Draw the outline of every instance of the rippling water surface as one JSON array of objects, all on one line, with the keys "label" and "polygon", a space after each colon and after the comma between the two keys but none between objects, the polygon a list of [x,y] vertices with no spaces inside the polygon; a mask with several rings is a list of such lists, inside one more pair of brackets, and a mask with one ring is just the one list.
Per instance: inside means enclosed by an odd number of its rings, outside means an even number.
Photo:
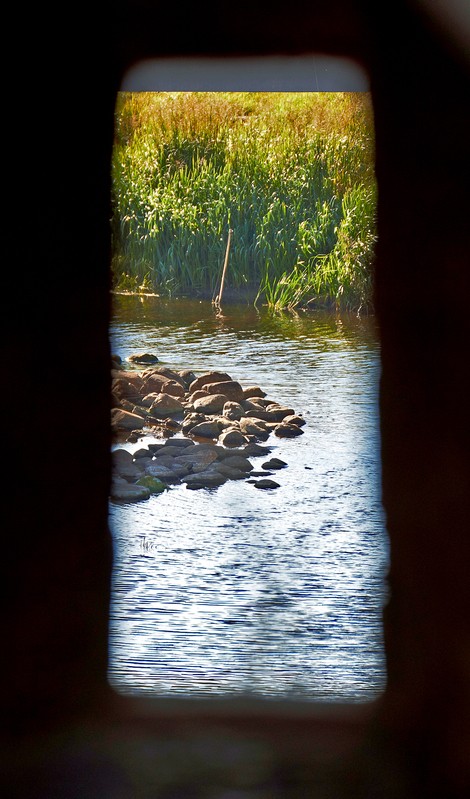
[{"label": "rippling water surface", "polygon": [[[147,297],[116,297],[111,332],[112,350],[123,358],[141,351],[156,353],[162,365],[195,371],[224,370],[243,385],[260,385],[270,398],[294,408],[307,422],[302,436],[291,440],[271,438],[272,454],[289,464],[274,475],[281,488],[261,492],[245,481],[231,481],[216,489],[192,491],[180,485],[139,504],[110,504],[109,516],[115,551],[111,615],[109,681],[118,691],[128,694],[212,696],[250,694],[320,701],[367,701],[381,693],[386,682],[382,635],[382,611],[385,600],[388,544],[380,495],[380,469],[377,401],[380,357],[374,320],[316,314],[270,316],[247,305],[227,306],[222,317],[216,317],[210,303],[187,300],[168,301]],[[250,459],[257,469],[265,459]]]}]

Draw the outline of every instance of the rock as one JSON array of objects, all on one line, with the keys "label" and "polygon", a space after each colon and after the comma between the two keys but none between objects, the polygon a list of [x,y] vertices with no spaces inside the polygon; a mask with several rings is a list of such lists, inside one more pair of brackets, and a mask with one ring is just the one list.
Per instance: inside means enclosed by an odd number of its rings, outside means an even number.
[{"label": "rock", "polygon": [[300,427],[306,425],[306,421],[302,416],[295,414],[292,415],[284,416],[283,423],[291,424],[294,424]]},{"label": "rock", "polygon": [[215,419],[218,425],[219,429],[221,433],[226,430],[231,429],[239,430],[239,425],[238,421],[230,420],[223,416],[218,415]]},{"label": "rock", "polygon": [[266,397],[266,393],[258,386],[251,386],[243,389],[244,398],[247,399],[253,397],[262,397],[260,398]]},{"label": "rock", "polygon": [[189,389],[190,384],[195,380],[196,380],[196,376],[193,371],[189,370],[183,370],[178,372],[184,383],[186,389]]},{"label": "rock", "polygon": [[233,480],[246,479],[248,472],[233,468],[227,465],[225,461],[221,463],[217,462],[215,467],[219,473],[220,473],[228,479]]},{"label": "rock", "polygon": [[295,424],[289,424],[283,423],[276,426],[274,430],[275,435],[279,437],[288,438],[298,436],[303,434],[303,430]]},{"label": "rock", "polygon": [[[253,470],[250,474],[250,478],[256,477],[260,477],[264,478],[269,476],[273,473],[271,472],[263,469],[258,471]],[[254,482],[256,481],[252,480],[248,480],[247,482],[255,483]]]},{"label": "rock", "polygon": [[273,412],[270,412],[265,409],[257,408],[259,409],[251,409],[246,411],[246,418],[262,420],[268,422],[275,422],[277,421]]},{"label": "rock", "polygon": [[188,413],[185,417],[182,424],[182,431],[184,435],[187,435],[192,428],[196,425],[207,420],[205,415],[201,413]]},{"label": "rock", "polygon": [[194,403],[193,402],[195,412],[201,412],[207,415],[215,414],[221,412],[227,399],[225,395],[219,394],[214,394],[196,399]]},{"label": "rock", "polygon": [[174,414],[184,413],[184,406],[180,400],[176,397],[166,393],[159,393],[150,407],[149,411],[152,415],[163,418],[169,415]]},{"label": "rock", "polygon": [[138,479],[136,485],[145,487],[149,490],[151,494],[157,494],[162,492],[167,489],[167,485],[158,478],[147,474]]},{"label": "rock", "polygon": [[271,469],[278,470],[287,467],[287,463],[277,458],[273,458],[268,461],[262,464],[262,468],[270,470]]},{"label": "rock", "polygon": [[228,381],[223,381],[205,384],[203,389],[210,394],[220,394],[225,396],[227,400],[239,403],[244,399],[243,390],[241,386],[237,381],[230,380]]},{"label": "rock", "polygon": [[244,447],[243,454],[254,457],[268,455],[271,451],[272,448],[269,446],[263,446],[255,443],[255,442],[251,442]]},{"label": "rock", "polygon": [[135,402],[140,398],[140,387],[138,388],[132,383],[124,377],[120,378],[114,378],[111,383],[111,391],[113,396],[118,403],[120,403],[124,400]]},{"label": "rock", "polygon": [[188,488],[196,489],[197,488],[210,488],[219,486],[223,484],[227,481],[227,477],[222,474],[216,469],[210,469],[208,470],[202,471],[196,474],[190,474],[183,478],[182,482],[186,484]]},{"label": "rock", "polygon": [[255,397],[243,400],[242,405],[245,411],[254,410],[263,410],[268,406],[266,405],[273,404],[269,400],[267,401],[260,397]]},{"label": "rock", "polygon": [[[173,448],[177,447],[181,454],[181,450],[185,450],[186,448],[195,446],[194,442],[190,439],[186,438],[173,438],[168,443],[168,441],[161,445],[161,449]],[[150,450],[153,445],[149,445]]]},{"label": "rock", "polygon": [[285,406],[282,406],[276,403],[270,403],[266,408],[266,412],[271,413],[274,421],[283,421],[286,416],[294,414],[294,410]]},{"label": "rock", "polygon": [[165,377],[171,381],[179,383],[186,390],[186,384],[180,373],[169,368],[164,366],[160,366],[153,369],[144,370],[143,375],[146,379],[150,375],[156,374]]},{"label": "rock", "polygon": [[155,477],[166,483],[171,483],[179,481],[180,477],[185,473],[178,469],[174,470],[173,466],[169,467],[158,461],[154,461],[146,468],[145,473],[150,476]]},{"label": "rock", "polygon": [[223,416],[230,420],[235,421],[239,421],[243,417],[244,413],[244,409],[240,403],[232,401],[228,401],[224,404],[223,411]]},{"label": "rock", "polygon": [[189,395],[186,400],[187,405],[193,405],[196,400],[205,397],[207,398],[210,395],[205,390],[201,389],[199,389]]},{"label": "rock", "polygon": [[248,443],[246,438],[239,430],[233,429],[229,429],[222,433],[219,438],[219,442],[224,446],[229,448],[238,447]]},{"label": "rock", "polygon": [[255,488],[265,490],[275,489],[281,487],[278,483],[268,478],[254,481]]},{"label": "rock", "polygon": [[269,431],[266,427],[264,422],[261,420],[256,421],[252,419],[246,417],[240,420],[240,430],[245,434],[253,436],[258,439],[264,441],[268,439],[269,435]]},{"label": "rock", "polygon": [[133,452],[133,459],[136,460],[144,458],[149,458],[153,457],[151,451],[147,448],[141,448]]},{"label": "rock", "polygon": [[147,394],[155,392],[158,393],[169,394],[175,397],[184,397],[185,393],[184,386],[179,382],[163,375],[153,372],[146,377],[142,387],[142,393]]},{"label": "rock", "polygon": [[161,447],[158,451],[154,453],[156,458],[156,459],[160,460],[162,458],[173,458],[179,455],[184,451],[181,447],[177,446],[172,446],[171,443]]},{"label": "rock", "polygon": [[159,359],[154,354],[146,353],[140,354],[134,354],[129,356],[126,360],[132,363],[142,364],[157,363]]},{"label": "rock", "polygon": [[209,372],[202,375],[197,378],[190,384],[189,389],[190,393],[191,393],[202,388],[207,384],[219,382],[230,381],[232,378],[228,374],[223,372],[213,371],[214,372]]},{"label": "rock", "polygon": [[163,420],[164,428],[164,433],[172,437],[175,433],[180,431],[182,426],[181,422],[180,422],[175,419],[171,417],[168,417]]},{"label": "rock", "polygon": [[189,434],[194,437],[199,437],[213,439],[218,439],[220,431],[216,421],[205,421],[198,424],[191,428]]},{"label": "rock", "polygon": [[113,465],[112,470],[113,480],[117,477],[121,478],[129,482],[134,482],[142,475],[144,470],[141,462],[137,463],[131,460],[132,461],[126,463],[125,461],[117,462],[113,461]]},{"label": "rock", "polygon": [[130,451],[125,449],[120,448],[112,451],[111,458],[113,466],[117,467],[122,466],[126,466],[133,463],[133,455]]},{"label": "rock", "polygon": [[135,502],[149,499],[151,492],[148,487],[140,485],[127,483],[126,481],[121,481],[117,480],[112,483],[110,496],[113,501],[126,503],[127,502]]},{"label": "rock", "polygon": [[237,455],[233,455],[235,456],[230,456],[224,459],[224,464],[234,469],[237,469],[241,471],[248,472],[252,470],[253,466],[247,458]]},{"label": "rock", "polygon": [[111,427],[116,430],[134,430],[143,428],[145,424],[145,418],[140,415],[116,408],[112,408],[111,411]]},{"label": "rock", "polygon": [[217,459],[218,455],[215,447],[207,448],[202,445],[196,445],[195,447],[183,452],[180,456],[176,456],[175,460],[177,463],[190,465],[194,471],[201,471],[203,470]]},{"label": "rock", "polygon": [[[146,474],[161,478],[167,480],[167,482],[172,482],[189,473],[191,466],[187,464],[178,463],[172,456],[160,456],[155,460],[150,462],[145,469]],[[169,473],[165,474],[164,470],[168,470]]]}]

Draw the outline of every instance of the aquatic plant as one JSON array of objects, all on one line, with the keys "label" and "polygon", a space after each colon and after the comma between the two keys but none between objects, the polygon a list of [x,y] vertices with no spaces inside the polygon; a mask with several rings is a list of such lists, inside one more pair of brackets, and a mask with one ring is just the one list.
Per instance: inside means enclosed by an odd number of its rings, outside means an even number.
[{"label": "aquatic plant", "polygon": [[115,143],[113,154],[113,269],[115,286],[134,278],[138,286],[145,282],[160,294],[212,294],[216,289],[224,259],[228,230],[233,230],[227,279],[231,288],[251,287],[258,300],[274,308],[293,308],[303,304],[328,303],[355,309],[370,307],[372,301],[371,280],[375,226],[375,182],[373,166],[373,127],[370,99],[367,94],[331,93],[120,93],[116,108]]}]

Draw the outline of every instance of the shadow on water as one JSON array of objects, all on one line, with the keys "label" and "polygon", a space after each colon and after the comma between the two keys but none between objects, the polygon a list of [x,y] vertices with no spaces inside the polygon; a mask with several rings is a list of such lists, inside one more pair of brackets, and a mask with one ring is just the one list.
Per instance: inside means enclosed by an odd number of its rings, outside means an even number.
[{"label": "shadow on water", "polygon": [[[281,486],[276,491],[261,492],[245,481],[231,481],[213,490],[190,491],[181,484],[140,504],[110,505],[110,522],[115,550],[110,636],[110,682],[119,692],[167,695],[216,695],[252,692],[267,696],[286,696],[318,701],[368,701],[384,689],[385,679],[381,614],[385,600],[388,542],[380,496],[380,449],[377,400],[380,358],[375,319],[324,313],[273,314],[246,304],[227,304],[218,317],[209,302],[196,300],[165,300],[153,297],[116,296],[110,333],[112,350],[123,358],[141,351],[156,353],[162,365],[202,372],[221,368],[244,385],[259,384],[272,399],[290,405],[307,420],[303,435],[295,440],[270,438],[274,454],[289,465],[275,476]],[[260,459],[252,459],[255,470],[261,467]]]}]

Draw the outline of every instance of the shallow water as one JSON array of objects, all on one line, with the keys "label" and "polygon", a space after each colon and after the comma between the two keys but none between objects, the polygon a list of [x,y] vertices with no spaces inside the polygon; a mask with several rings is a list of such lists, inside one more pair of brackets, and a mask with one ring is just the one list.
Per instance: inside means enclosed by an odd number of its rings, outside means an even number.
[{"label": "shallow water", "polygon": [[[156,353],[162,365],[201,373],[214,369],[226,371],[243,385],[260,385],[270,398],[292,407],[307,420],[303,435],[294,439],[269,439],[273,455],[287,462],[288,467],[272,475],[281,488],[262,492],[244,481],[231,481],[216,489],[192,491],[181,485],[141,503],[110,506],[109,516],[115,551],[110,629],[110,682],[119,692],[170,695],[210,696],[252,694],[320,701],[368,701],[382,692],[386,678],[382,634],[382,610],[385,601],[388,541],[380,498],[380,468],[377,394],[380,369],[380,354],[374,319],[316,314],[270,316],[247,305],[226,306],[223,317],[216,316],[209,302],[116,296],[111,331],[112,351],[123,358],[141,351]],[[256,470],[265,458],[251,458]]]}]

